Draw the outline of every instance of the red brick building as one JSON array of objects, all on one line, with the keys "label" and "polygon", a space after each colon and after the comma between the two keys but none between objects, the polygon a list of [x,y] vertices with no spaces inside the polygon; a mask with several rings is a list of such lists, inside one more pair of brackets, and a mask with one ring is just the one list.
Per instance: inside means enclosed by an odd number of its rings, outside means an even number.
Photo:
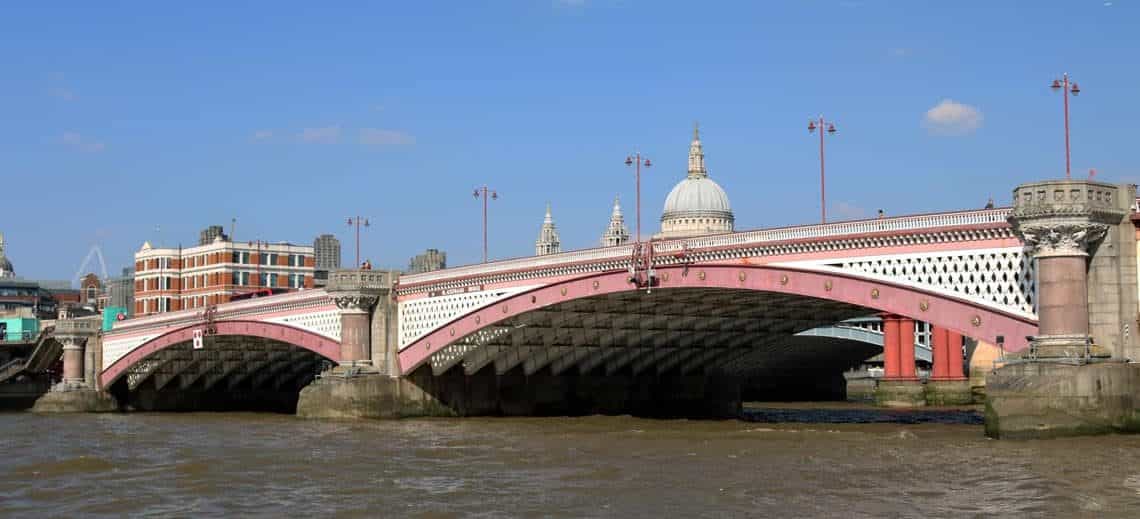
[{"label": "red brick building", "polygon": [[154,248],[147,242],[135,255],[135,302],[134,314],[138,316],[201,307],[228,302],[232,296],[265,288],[300,290],[312,288],[315,261],[314,250],[311,245],[296,245],[285,243],[233,242],[219,239],[209,244],[182,249],[174,248]]}]

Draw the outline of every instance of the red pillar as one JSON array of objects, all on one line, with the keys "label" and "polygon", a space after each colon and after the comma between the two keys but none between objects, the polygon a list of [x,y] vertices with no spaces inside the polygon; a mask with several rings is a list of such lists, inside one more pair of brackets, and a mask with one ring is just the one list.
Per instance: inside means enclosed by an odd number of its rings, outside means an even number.
[{"label": "red pillar", "polygon": [[932,379],[945,379],[949,377],[949,373],[950,351],[948,339],[948,330],[941,327],[931,325],[932,338],[932,360],[933,366]]},{"label": "red pillar", "polygon": [[964,361],[963,344],[963,337],[959,333],[947,330],[947,348],[948,360],[947,364],[948,370],[947,377],[951,380],[965,380],[963,365]]},{"label": "red pillar", "polygon": [[915,349],[914,351],[915,324],[914,320],[908,318],[902,317],[898,321],[899,379],[912,380],[916,379],[915,364]]},{"label": "red pillar", "polygon": [[884,378],[889,379],[898,378],[900,373],[899,342],[899,317],[891,315],[882,315],[884,342]]}]

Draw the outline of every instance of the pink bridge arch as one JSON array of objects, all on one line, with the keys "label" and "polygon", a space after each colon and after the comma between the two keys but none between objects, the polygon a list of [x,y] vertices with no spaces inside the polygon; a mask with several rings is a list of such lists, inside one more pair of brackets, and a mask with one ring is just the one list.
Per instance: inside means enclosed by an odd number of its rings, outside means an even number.
[{"label": "pink bridge arch", "polygon": [[[711,288],[744,289],[802,296],[837,301],[911,318],[955,331],[965,336],[994,344],[998,335],[1005,336],[1005,348],[1013,353],[1029,346],[1025,337],[1037,334],[1038,327],[1035,319],[988,306],[963,298],[893,282],[870,279],[847,273],[814,270],[785,266],[739,264],[698,264],[700,265],[656,267],[659,284],[655,289],[687,288]],[[576,299],[637,290],[627,280],[628,272],[612,271],[565,280],[517,294],[452,320],[403,348],[398,356],[401,373],[410,374],[434,354],[475,331],[530,311]]]},{"label": "pink bridge arch", "polygon": [[[281,341],[313,352],[335,362],[340,359],[340,343],[333,339],[302,329],[277,323],[240,320],[216,321],[216,335],[222,336],[229,335],[256,337]],[[153,354],[173,345],[191,341],[194,330],[202,328],[201,322],[174,330],[149,340],[117,360],[102,372],[99,379],[101,387],[108,388],[131,367]]]}]

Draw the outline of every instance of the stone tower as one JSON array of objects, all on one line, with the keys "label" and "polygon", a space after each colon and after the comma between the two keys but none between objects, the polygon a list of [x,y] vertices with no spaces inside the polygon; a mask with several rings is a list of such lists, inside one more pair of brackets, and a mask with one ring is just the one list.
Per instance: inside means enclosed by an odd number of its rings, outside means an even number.
[{"label": "stone tower", "polygon": [[557,253],[561,251],[559,238],[552,218],[550,204],[548,203],[546,207],[546,212],[539,236],[535,243],[535,255],[545,255]]},{"label": "stone tower", "polygon": [[621,208],[619,198],[615,196],[611,217],[607,228],[601,238],[601,244],[605,247],[621,245],[629,241],[630,236],[624,221],[624,217]]}]

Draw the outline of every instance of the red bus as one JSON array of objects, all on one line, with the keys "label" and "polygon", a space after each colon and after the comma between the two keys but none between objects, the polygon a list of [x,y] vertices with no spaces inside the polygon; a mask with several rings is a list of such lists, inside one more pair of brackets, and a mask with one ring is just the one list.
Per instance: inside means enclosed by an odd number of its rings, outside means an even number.
[{"label": "red bus", "polygon": [[243,300],[252,299],[285,293],[289,292],[290,290],[286,288],[263,288],[232,296],[230,302]]}]

